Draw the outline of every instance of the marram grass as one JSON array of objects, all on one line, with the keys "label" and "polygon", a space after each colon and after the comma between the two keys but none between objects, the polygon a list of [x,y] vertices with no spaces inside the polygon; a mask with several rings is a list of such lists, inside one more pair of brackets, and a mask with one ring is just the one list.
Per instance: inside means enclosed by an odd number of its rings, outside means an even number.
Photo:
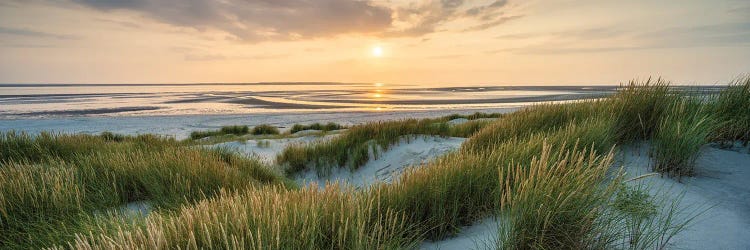
[{"label": "marram grass", "polygon": [[137,227],[125,229],[114,226],[108,234],[80,234],[72,241],[56,248],[91,249],[306,249],[400,249],[414,247],[418,238],[407,237],[411,226],[406,223],[406,215],[387,210],[380,210],[376,200],[357,192],[346,192],[334,186],[319,189],[315,187],[292,191],[275,188],[264,188],[250,191],[233,193],[224,193],[168,215],[154,214]]},{"label": "marram grass", "polygon": [[746,145],[750,139],[750,75],[736,80],[732,83],[724,90],[716,95],[708,110],[720,122],[719,126],[716,130],[715,139],[722,142],[731,142],[737,140],[743,141]]},{"label": "marram grass", "polygon": [[[594,120],[576,125],[571,125],[553,132],[541,132],[521,138],[513,138],[496,146],[493,151],[479,152],[463,150],[446,155],[421,167],[406,172],[392,184],[382,184],[371,189],[383,200],[382,204],[397,211],[408,213],[411,224],[421,225],[414,230],[428,239],[439,239],[456,233],[461,226],[470,224],[478,219],[493,213],[500,205],[497,199],[488,199],[487,197],[497,197],[505,191],[497,177],[497,168],[515,162],[519,163],[527,162],[533,157],[540,154],[545,144],[557,151],[574,147],[574,142],[568,143],[573,138],[578,138],[580,144],[605,148],[605,151],[612,147],[613,138],[610,137],[609,122],[605,120]],[[552,158],[557,159],[559,155],[553,153]]]},{"label": "marram grass", "polygon": [[221,151],[178,146],[173,140],[147,139],[143,136],[126,138],[120,141],[110,141],[98,136],[80,135],[58,135],[44,134],[32,137],[27,135],[9,133],[0,135],[0,142],[4,145],[0,162],[0,232],[0,248],[26,248],[37,245],[47,239],[42,235],[57,234],[61,237],[79,229],[79,220],[95,212],[115,208],[129,202],[147,201],[158,208],[172,209],[210,197],[222,189],[237,190],[268,185],[284,185],[289,182],[277,172],[255,160],[241,157]]},{"label": "marram grass", "polygon": [[249,127],[245,125],[234,125],[230,126],[223,126],[218,130],[196,131],[191,132],[190,137],[191,139],[196,140],[208,137],[223,135],[244,135],[250,133]]},{"label": "marram grass", "polygon": [[319,123],[315,123],[306,125],[300,124],[294,124],[291,129],[289,133],[295,134],[294,133],[305,130],[319,130],[325,132],[336,130],[344,129],[347,127],[336,123],[331,122],[324,124]]},{"label": "marram grass", "polygon": [[652,142],[652,156],[655,161],[654,171],[665,173],[676,176],[688,176],[694,173],[695,162],[698,156],[702,146],[708,143],[717,126],[712,114],[706,112],[704,104],[697,100],[689,99],[684,99],[670,105],[668,114],[663,115],[657,126]]},{"label": "marram grass", "polygon": [[613,161],[613,151],[599,157],[595,152],[584,149],[575,149],[565,152],[558,152],[558,160],[551,160],[551,149],[545,145],[540,155],[533,158],[529,163],[512,165],[509,170],[501,166],[498,172],[500,181],[506,190],[500,197],[500,202],[504,211],[504,222],[500,229],[499,249],[606,249],[605,241],[598,233],[601,229],[596,221],[603,213],[604,205],[615,190],[617,180],[601,186]]}]

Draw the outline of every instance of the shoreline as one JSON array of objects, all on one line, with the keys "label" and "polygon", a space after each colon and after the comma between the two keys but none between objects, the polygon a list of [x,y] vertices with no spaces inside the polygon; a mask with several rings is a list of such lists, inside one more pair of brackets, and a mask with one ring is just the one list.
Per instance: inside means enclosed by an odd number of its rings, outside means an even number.
[{"label": "shoreline", "polygon": [[148,133],[174,137],[178,139],[187,138],[192,131],[214,129],[224,126],[241,124],[251,126],[263,124],[268,124],[283,128],[287,128],[296,123],[335,122],[347,125],[355,125],[369,122],[398,120],[410,118],[424,118],[437,117],[454,114],[469,114],[477,112],[492,113],[510,113],[522,107],[512,108],[492,108],[444,110],[398,111],[369,111],[335,112],[328,111],[295,113],[232,114],[180,115],[148,116],[92,117],[74,117],[39,119],[0,120],[0,132],[19,131],[35,134],[44,131],[52,131],[56,132],[96,134],[106,131],[128,135],[144,134]]}]

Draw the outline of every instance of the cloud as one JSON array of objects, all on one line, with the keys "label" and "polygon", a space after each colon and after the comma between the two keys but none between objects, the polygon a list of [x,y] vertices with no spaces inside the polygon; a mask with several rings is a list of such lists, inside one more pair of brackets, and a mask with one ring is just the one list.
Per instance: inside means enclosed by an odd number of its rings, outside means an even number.
[{"label": "cloud", "polygon": [[230,56],[219,54],[186,54],[183,58],[187,61],[207,61],[230,60],[267,60],[285,58],[291,56],[286,54],[271,54],[249,55],[234,55]]},{"label": "cloud", "polygon": [[333,0],[230,0],[219,1],[208,0],[69,0],[78,4],[102,11],[111,11],[124,10],[137,12],[146,17],[177,26],[195,28],[199,30],[215,29],[227,32],[239,39],[247,41],[280,40],[292,40],[333,36],[350,33],[375,33],[382,32],[391,26],[391,10],[385,7],[375,5],[369,1]]},{"label": "cloud", "polygon": [[[396,2],[379,0],[27,0],[11,0],[12,5],[19,7],[35,4],[44,4],[57,7],[80,8],[104,12],[114,15],[126,12],[172,26],[194,29],[198,31],[218,31],[228,34],[228,39],[249,42],[298,40],[333,37],[345,34],[360,34],[383,38],[388,37],[422,37],[445,28],[458,32],[477,31],[491,28],[521,16],[505,14],[509,6],[508,0],[409,0]],[[136,21],[113,17],[111,18],[96,18],[98,21],[112,23],[125,28],[136,29],[143,28],[143,24]],[[452,25],[452,21],[458,21],[459,25]]]},{"label": "cloud", "polygon": [[[583,53],[596,53],[622,51],[652,49],[681,48],[710,47],[745,47],[750,46],[750,21],[746,22],[731,22],[697,25],[670,27],[650,30],[630,29],[625,28],[621,25],[595,27],[560,31],[540,32],[514,33],[496,36],[497,39],[510,40],[518,40],[538,38],[546,38],[543,43],[521,47],[487,51],[488,54],[507,52],[522,54],[560,54]],[[626,45],[619,45],[623,41],[628,41]]]},{"label": "cloud", "polygon": [[507,22],[513,20],[523,17],[524,16],[518,15],[514,16],[504,16],[488,22],[482,23],[466,29],[463,30],[465,31],[479,31],[494,27]]},{"label": "cloud", "polygon": [[598,26],[596,27],[592,27],[577,29],[572,29],[561,31],[538,32],[513,33],[496,36],[497,39],[529,39],[543,37],[554,37],[556,40],[563,39],[592,40],[611,38],[631,33],[633,32],[620,27],[606,26]]},{"label": "cloud", "polygon": [[438,28],[447,23],[455,20],[464,19],[474,23],[473,26],[464,29],[461,31],[476,31],[488,29],[514,19],[520,18],[520,15],[509,16],[500,10],[508,5],[508,0],[496,0],[489,3],[485,3],[477,5],[475,0],[473,5],[461,0],[432,0],[434,1],[424,2],[417,4],[413,3],[404,7],[395,8],[395,15],[400,22],[407,23],[406,27],[390,31],[385,33],[386,36],[421,36],[438,31]]},{"label": "cloud", "polygon": [[462,58],[467,56],[469,55],[463,54],[448,54],[446,55],[437,55],[425,57],[427,59],[453,59]]},{"label": "cloud", "polygon": [[0,26],[0,34],[5,35],[21,36],[25,37],[38,38],[51,38],[63,40],[70,40],[77,39],[77,37],[70,35],[65,35],[50,33],[23,28],[19,28],[5,27]]}]

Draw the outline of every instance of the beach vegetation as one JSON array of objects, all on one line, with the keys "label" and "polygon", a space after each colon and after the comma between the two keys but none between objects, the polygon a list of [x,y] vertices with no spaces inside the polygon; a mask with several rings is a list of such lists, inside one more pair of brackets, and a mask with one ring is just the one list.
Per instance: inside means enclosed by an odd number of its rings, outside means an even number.
[{"label": "beach vegetation", "polygon": [[251,133],[254,135],[278,135],[279,133],[279,129],[274,126],[266,124],[262,124],[254,127],[253,128]]},{"label": "beach vegetation", "polygon": [[733,81],[726,89],[715,95],[708,110],[719,122],[714,138],[715,141],[732,144],[735,141],[742,141],[746,146],[750,140],[750,76],[746,76]]},{"label": "beach vegetation", "polygon": [[409,233],[411,226],[405,222],[406,215],[387,210],[382,210],[375,200],[361,193],[342,189],[336,186],[331,186],[320,189],[314,187],[292,190],[271,187],[239,192],[226,192],[170,214],[155,214],[131,227],[121,227],[122,222],[116,220],[99,222],[101,227],[107,228],[106,234],[81,235],[66,245],[57,245],[59,249],[73,248],[78,249],[107,249],[111,248],[142,249],[164,248],[169,249],[187,248],[192,249],[398,249],[415,248],[419,238]]},{"label": "beach vegetation", "polygon": [[320,173],[329,173],[331,168],[344,167],[351,169],[356,169],[366,163],[375,149],[384,151],[404,139],[408,140],[416,135],[423,134],[447,136],[449,132],[449,126],[445,123],[438,123],[428,120],[409,119],[401,121],[394,121],[378,122],[354,126],[338,136],[332,139],[313,144],[303,145],[292,145],[286,148],[276,159],[277,163],[283,167],[287,173],[292,174],[308,169],[308,167],[316,169]]},{"label": "beach vegetation", "polygon": [[528,164],[511,165],[509,169],[501,166],[498,172],[500,182],[506,186],[506,191],[500,197],[504,220],[499,232],[499,249],[606,249],[606,240],[599,237],[601,229],[597,222],[603,214],[611,196],[616,190],[618,180],[602,185],[613,160],[613,151],[601,156],[586,150],[575,150],[564,153],[558,160],[550,160],[551,153],[548,147],[542,150],[541,155],[533,157]]},{"label": "beach vegetation", "polygon": [[44,133],[33,136],[21,133],[0,133],[0,210],[0,248],[32,248],[53,238],[69,237],[77,230],[82,229],[80,222],[100,211],[106,211],[128,203],[146,201],[156,208],[169,210],[213,196],[221,190],[243,190],[258,186],[277,185],[288,186],[292,183],[275,170],[257,160],[236,155],[227,151],[185,147],[173,139],[147,135],[127,136],[119,141],[113,141],[103,136],[54,134]]},{"label": "beach vegetation", "polygon": [[195,131],[191,132],[190,137],[192,140],[196,140],[204,138],[225,135],[244,135],[249,133],[250,131],[249,127],[244,125],[233,125],[231,126],[224,126],[217,130]]},{"label": "beach vegetation", "polygon": [[346,126],[338,124],[339,123],[329,122],[330,123],[323,124],[319,123],[315,123],[306,125],[300,124],[294,124],[289,132],[293,134],[300,131],[309,130],[317,130],[325,132],[343,129],[347,128]]},{"label": "beach vegetation", "polygon": [[443,117],[444,120],[448,121],[458,119],[476,120],[477,119],[489,119],[500,118],[504,116],[506,114],[502,113],[492,113],[474,112],[476,113],[465,115],[457,114],[453,114]]},{"label": "beach vegetation", "polygon": [[661,117],[652,140],[652,156],[655,162],[654,169],[655,171],[679,177],[693,175],[695,162],[699,154],[702,147],[708,143],[717,126],[715,120],[712,115],[704,110],[706,107],[700,100],[690,99],[684,99],[671,104],[668,108],[668,113]]}]

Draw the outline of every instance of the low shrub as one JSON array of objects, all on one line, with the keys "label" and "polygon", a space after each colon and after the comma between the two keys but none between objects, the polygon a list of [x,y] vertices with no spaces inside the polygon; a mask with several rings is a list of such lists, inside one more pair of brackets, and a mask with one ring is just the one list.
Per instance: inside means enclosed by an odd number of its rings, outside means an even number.
[{"label": "low shrub", "polygon": [[254,127],[251,133],[254,135],[275,135],[279,134],[279,129],[274,126],[272,126],[267,124],[263,124]]},{"label": "low shrub", "polygon": [[248,126],[240,125],[235,125],[231,126],[224,126],[217,130],[199,131],[195,131],[191,132],[190,137],[192,140],[196,140],[208,137],[223,135],[244,135],[249,133],[250,131]]},{"label": "low shrub", "polygon": [[228,134],[241,135],[248,134],[249,130],[248,126],[240,125],[234,125],[232,126],[225,126],[221,127],[220,132],[223,134]]},{"label": "low shrub", "polygon": [[307,125],[298,124],[294,124],[291,130],[290,131],[292,134],[300,131],[307,130],[316,130],[325,131],[323,132],[338,130],[346,128],[346,126],[331,122],[327,123],[328,124],[315,123]]},{"label": "low shrub", "polygon": [[448,121],[456,119],[461,119],[461,118],[469,120],[473,120],[485,118],[500,118],[504,116],[506,114],[502,113],[489,113],[478,112],[471,114],[467,115],[453,114],[446,116],[442,118],[443,120]]}]

